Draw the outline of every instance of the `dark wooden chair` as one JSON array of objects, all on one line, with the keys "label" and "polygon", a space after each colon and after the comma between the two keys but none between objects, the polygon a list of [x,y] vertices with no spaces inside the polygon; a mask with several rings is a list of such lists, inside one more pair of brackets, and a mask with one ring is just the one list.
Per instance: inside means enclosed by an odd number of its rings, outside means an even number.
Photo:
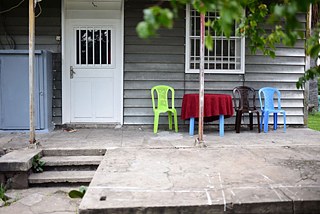
[{"label": "dark wooden chair", "polygon": [[256,95],[255,91],[256,90],[251,87],[243,86],[238,86],[233,89],[233,98],[236,115],[236,119],[235,124],[236,133],[240,133],[241,121],[242,115],[245,113],[249,113],[250,126],[250,130],[253,130],[253,113],[256,113],[257,115],[258,132],[260,133],[260,123],[259,119],[260,117],[259,112],[256,108],[255,103],[255,99]]}]

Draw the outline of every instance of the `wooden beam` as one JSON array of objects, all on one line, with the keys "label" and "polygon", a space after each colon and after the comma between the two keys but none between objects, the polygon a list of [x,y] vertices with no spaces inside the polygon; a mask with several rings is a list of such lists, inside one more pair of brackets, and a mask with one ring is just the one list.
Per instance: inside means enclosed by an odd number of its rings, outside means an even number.
[{"label": "wooden beam", "polygon": [[201,13],[200,16],[200,63],[199,82],[199,112],[198,131],[198,138],[196,141],[197,146],[202,147],[206,146],[205,145],[203,138],[203,134],[204,114],[204,57],[205,37],[205,14]]},{"label": "wooden beam", "polygon": [[29,0],[29,112],[30,132],[29,143],[32,144],[36,143],[35,136],[35,131],[34,122],[35,118],[34,109],[34,73],[35,43],[35,5],[34,0]]}]

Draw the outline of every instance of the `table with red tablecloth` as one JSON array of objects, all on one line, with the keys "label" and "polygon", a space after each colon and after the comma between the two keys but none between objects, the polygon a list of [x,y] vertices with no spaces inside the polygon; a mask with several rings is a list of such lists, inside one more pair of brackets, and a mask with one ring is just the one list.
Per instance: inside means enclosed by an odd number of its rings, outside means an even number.
[{"label": "table with red tablecloth", "polygon": [[[224,136],[224,118],[233,117],[233,111],[232,96],[225,94],[204,94],[204,122],[210,122],[219,119],[219,128],[220,136]],[[194,129],[194,120],[199,117],[199,94],[185,94],[183,98],[181,113],[181,119],[184,120],[190,119],[189,135],[193,135]]]}]

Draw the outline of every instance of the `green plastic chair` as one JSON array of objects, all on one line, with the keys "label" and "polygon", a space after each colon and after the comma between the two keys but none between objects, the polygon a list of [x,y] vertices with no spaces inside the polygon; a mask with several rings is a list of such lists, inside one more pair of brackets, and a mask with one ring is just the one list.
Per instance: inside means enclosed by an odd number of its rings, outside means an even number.
[{"label": "green plastic chair", "polygon": [[[157,85],[159,86],[154,86],[151,90],[152,101],[154,116],[154,133],[157,133],[159,120],[160,113],[168,113],[168,115],[169,129],[172,130],[172,113],[174,117],[175,132],[178,132],[177,112],[174,106],[174,90],[172,87],[164,85]],[[171,107],[169,107],[169,98],[168,100],[169,91],[171,91]],[[155,91],[157,95],[157,104],[156,106],[155,97]]]}]

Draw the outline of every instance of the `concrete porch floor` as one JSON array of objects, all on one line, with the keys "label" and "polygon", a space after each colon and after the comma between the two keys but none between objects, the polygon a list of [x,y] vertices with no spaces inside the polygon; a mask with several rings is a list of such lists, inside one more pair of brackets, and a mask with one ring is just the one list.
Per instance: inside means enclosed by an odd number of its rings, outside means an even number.
[{"label": "concrete porch floor", "polygon": [[[197,130],[195,130],[195,136],[189,136],[187,128],[180,128],[178,134],[160,126],[158,133],[154,134],[151,126],[125,126],[120,128],[109,127],[103,128],[75,128],[75,132],[68,132],[62,129],[58,129],[51,132],[45,133],[40,132],[36,134],[36,140],[40,144],[40,148],[126,148],[156,148],[179,147],[189,147],[194,148],[194,142],[197,135]],[[307,128],[296,128],[292,127],[288,128],[285,134],[282,127],[275,131],[269,129],[269,133],[257,133],[256,129],[251,131],[245,128],[241,128],[241,133],[237,134],[232,130],[225,130],[225,137],[220,137],[217,127],[210,127],[206,126],[204,132],[204,137],[207,147],[234,146],[275,146],[275,147],[287,145],[288,144],[297,146],[302,145],[320,145],[320,133]],[[0,134],[0,148],[10,150],[24,148],[29,146],[28,140],[29,136],[28,132],[18,132],[2,131]]]},{"label": "concrete porch floor", "polygon": [[[151,127],[124,127],[117,129],[110,128],[98,129],[79,129],[75,132],[66,132],[62,130],[57,130],[50,133],[37,133],[37,139],[43,148],[95,148],[102,149],[106,148],[107,152],[96,173],[83,200],[80,205],[80,213],[220,213],[318,213],[320,209],[320,133],[306,128],[288,128],[285,134],[281,128],[277,130],[258,134],[256,130],[250,131],[241,130],[240,134],[227,130],[224,137],[220,137],[216,129],[205,130],[205,136],[206,148],[194,148],[194,137],[190,137],[186,130],[178,133],[160,130],[157,134],[153,134]],[[13,149],[28,147],[28,135],[19,133],[0,133],[0,148]]]}]

